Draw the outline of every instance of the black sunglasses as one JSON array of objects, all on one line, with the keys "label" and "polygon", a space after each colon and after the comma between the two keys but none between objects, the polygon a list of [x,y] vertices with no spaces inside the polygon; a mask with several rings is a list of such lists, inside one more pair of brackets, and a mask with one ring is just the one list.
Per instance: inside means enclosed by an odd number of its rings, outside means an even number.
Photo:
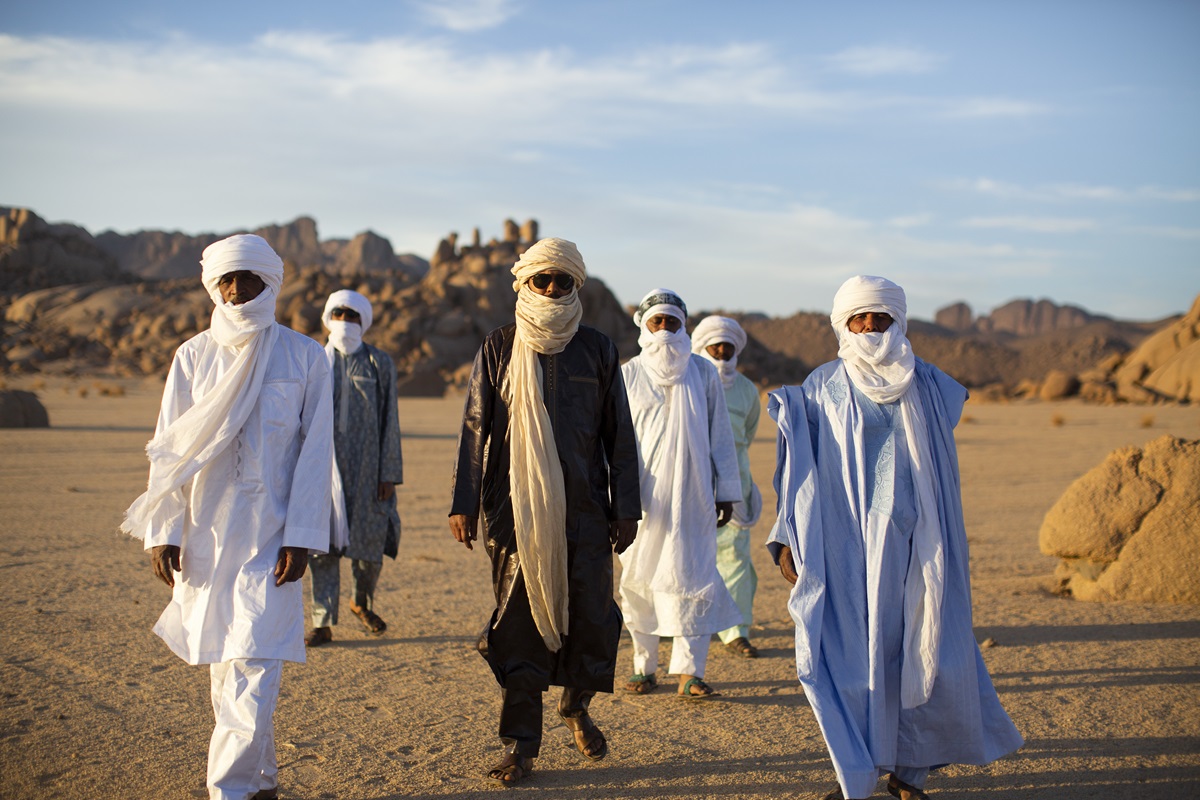
[{"label": "black sunglasses", "polygon": [[563,273],[549,274],[551,273],[537,273],[528,280],[537,290],[545,290],[553,282],[561,291],[569,291],[575,286],[575,280],[571,275]]}]

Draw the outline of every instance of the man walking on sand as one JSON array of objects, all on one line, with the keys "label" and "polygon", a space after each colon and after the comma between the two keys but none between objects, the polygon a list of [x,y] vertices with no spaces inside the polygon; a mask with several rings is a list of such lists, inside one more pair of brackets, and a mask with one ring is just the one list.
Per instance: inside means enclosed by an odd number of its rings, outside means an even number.
[{"label": "man walking on sand", "polygon": [[368,298],[353,290],[340,290],[329,295],[321,318],[330,335],[325,350],[330,362],[333,387],[335,460],[333,476],[333,514],[330,553],[309,556],[314,628],[304,640],[310,648],[333,640],[331,626],[337,624],[340,587],[340,562],[343,555],[351,560],[353,601],[349,609],[370,634],[381,635],[388,625],[374,610],[374,595],[385,555],[396,558],[401,525],[396,506],[395,486],[403,481],[400,432],[397,418],[396,369],[390,356],[362,340],[374,319]]},{"label": "man walking on sand", "polygon": [[741,624],[719,631],[719,638],[729,652],[744,658],[758,658],[759,652],[748,639],[753,617],[753,603],[757,586],[757,575],[751,558],[750,533],[762,511],[762,498],[750,472],[749,447],[757,431],[761,411],[759,391],[737,368],[738,357],[748,341],[745,332],[735,319],[713,315],[700,321],[691,335],[693,352],[709,361],[717,370],[723,388],[735,446],[741,483],[741,494],[728,523],[717,530],[717,567],[742,616]]},{"label": "man walking on sand", "polygon": [[175,654],[190,664],[209,664],[215,725],[209,747],[207,785],[212,800],[270,800],[278,792],[273,720],[284,660],[304,662],[302,578],[310,551],[323,552],[328,547],[332,461],[332,398],[327,357],[318,343],[275,323],[275,304],[283,279],[283,263],[262,237],[239,234],[210,245],[203,253],[201,278],[215,305],[211,327],[182,344],[176,353],[166,382],[156,433],[146,448],[151,463],[148,490],[128,508],[121,530],[145,541],[154,574],[174,590],[154,629]]},{"label": "man walking on sand", "polygon": [[838,781],[824,800],[869,798],[884,775],[889,793],[902,800],[923,800],[930,770],[953,763],[986,764],[1020,747],[1023,740],[999,702],[972,631],[969,565],[954,434],[968,392],[938,368],[915,357],[907,337],[906,298],[903,288],[884,278],[859,275],[846,281],[835,295],[830,319],[839,343],[838,358],[814,370],[800,387],[784,387],[770,394],[769,411],[780,427],[775,487],[779,498],[778,518],[768,544],[792,590],[787,606],[796,625],[797,674],[824,736]]},{"label": "man walking on sand", "polygon": [[723,391],[716,369],[706,360],[692,354],[685,326],[687,311],[683,300],[670,289],[655,289],[642,298],[633,320],[641,329],[641,352],[622,367],[630,401],[642,469],[642,503],[645,512],[634,545],[620,557],[623,569],[620,585],[622,607],[633,643],[633,673],[626,685],[627,691],[645,695],[657,686],[656,674],[660,636],[674,637],[668,673],[678,675],[678,695],[689,700],[706,700],[718,694],[703,680],[711,635],[742,622],[742,618],[716,567],[716,531],[730,521],[734,503],[741,498],[741,481]]},{"label": "man walking on sand", "polygon": [[575,747],[591,761],[607,755],[607,740],[588,712],[594,693],[612,691],[622,617],[613,597],[612,552],[622,553],[632,542],[641,513],[636,446],[616,346],[599,331],[579,324],[582,312],[578,291],[586,278],[585,264],[574,243],[553,237],[533,244],[513,267],[517,322],[490,332],[476,357],[468,389],[458,450],[449,523],[454,538],[472,550],[481,509],[485,523],[487,551],[491,559],[496,608],[478,643],[502,690],[499,732],[506,754],[487,776],[511,787],[529,777],[542,740],[542,693],[552,685],[564,686],[557,712],[572,732]]}]

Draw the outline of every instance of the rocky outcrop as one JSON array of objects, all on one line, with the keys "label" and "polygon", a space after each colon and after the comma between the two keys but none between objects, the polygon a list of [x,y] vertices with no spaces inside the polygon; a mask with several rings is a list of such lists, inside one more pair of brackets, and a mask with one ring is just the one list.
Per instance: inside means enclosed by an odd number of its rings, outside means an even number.
[{"label": "rocky outcrop", "polygon": [[70,224],[50,224],[29,209],[0,207],[0,290],[7,294],[21,293],[59,285],[103,280],[114,281],[127,279],[116,260],[102,249],[85,229]]},{"label": "rocky outcrop", "polygon": [[1024,337],[1040,335],[1060,330],[1079,327],[1100,318],[1076,306],[1066,305],[1060,306],[1048,300],[1019,299],[1010,302],[993,310],[990,314],[976,320],[975,328],[983,332],[1006,333]]},{"label": "rocky outcrop", "polygon": [[1055,573],[1060,591],[1080,599],[1094,601],[1117,600],[1171,603],[1200,603],[1200,582],[1195,579],[1198,555],[1195,544],[1200,540],[1200,441],[1183,440],[1167,435],[1148,443],[1144,448],[1128,447],[1115,450],[1102,463],[1073,483],[1047,514],[1039,534],[1040,551],[1062,559]]},{"label": "rocky outcrop", "polygon": [[49,419],[47,411],[35,394],[27,391],[13,390],[0,390],[0,428],[49,427]]},{"label": "rocky outcrop", "polygon": [[946,329],[959,332],[970,330],[974,324],[974,317],[970,306],[964,302],[958,302],[935,311],[935,324]]},{"label": "rocky outcrop", "polygon": [[1173,401],[1200,402],[1200,295],[1186,314],[1149,337],[1136,349],[1129,353],[1111,373],[1118,394],[1122,399],[1137,402]]}]

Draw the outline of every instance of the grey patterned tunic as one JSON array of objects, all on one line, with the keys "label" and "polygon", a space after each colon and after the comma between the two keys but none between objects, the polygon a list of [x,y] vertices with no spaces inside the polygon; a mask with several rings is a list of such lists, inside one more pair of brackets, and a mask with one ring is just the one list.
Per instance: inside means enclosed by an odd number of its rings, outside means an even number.
[{"label": "grey patterned tunic", "polygon": [[403,479],[400,433],[397,416],[396,371],[392,359],[379,349],[365,343],[350,356],[335,351],[332,380],[334,397],[334,435],[337,465],[342,477],[349,530],[349,544],[344,554],[349,558],[381,563],[384,554],[395,557],[400,531],[400,521],[394,497],[386,501],[377,500],[378,482],[385,481],[401,484]]}]

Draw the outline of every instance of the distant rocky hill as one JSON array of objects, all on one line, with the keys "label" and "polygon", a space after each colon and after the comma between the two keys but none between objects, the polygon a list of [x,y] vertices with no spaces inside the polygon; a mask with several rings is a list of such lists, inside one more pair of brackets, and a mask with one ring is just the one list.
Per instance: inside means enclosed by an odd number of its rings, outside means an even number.
[{"label": "distant rocky hill", "polygon": [[[212,307],[198,280],[200,253],[206,245],[226,235],[147,231],[124,235],[107,231],[96,237],[76,225],[47,223],[28,209],[0,209],[0,308],[5,320],[0,342],[0,372],[163,374],[178,344],[208,326]],[[536,220],[503,222],[501,235],[484,243],[477,227],[464,244],[454,232],[438,242],[429,260],[394,253],[387,239],[367,231],[349,240],[319,240],[315,221],[303,216],[290,223],[256,229],[285,259],[286,279],[276,312],[281,323],[322,339],[319,313],[329,292],[353,287],[373,300],[376,321],[368,338],[394,356],[404,394],[439,394],[466,381],[475,352],[488,330],[513,320],[510,266],[540,236]],[[964,302],[938,310],[933,323],[910,319],[909,336],[917,355],[935,364],[985,398],[1082,396],[1096,402],[1200,401],[1200,301],[1187,316],[1149,323],[1120,321],[1045,300],[1014,300],[978,318]],[[779,319],[756,313],[720,312],[741,320],[749,341],[738,363],[760,387],[801,382],[814,367],[836,357],[836,341],[825,313],[801,312]],[[629,312],[594,275],[583,287],[584,321],[611,336],[625,359],[637,352],[637,333]]]}]

